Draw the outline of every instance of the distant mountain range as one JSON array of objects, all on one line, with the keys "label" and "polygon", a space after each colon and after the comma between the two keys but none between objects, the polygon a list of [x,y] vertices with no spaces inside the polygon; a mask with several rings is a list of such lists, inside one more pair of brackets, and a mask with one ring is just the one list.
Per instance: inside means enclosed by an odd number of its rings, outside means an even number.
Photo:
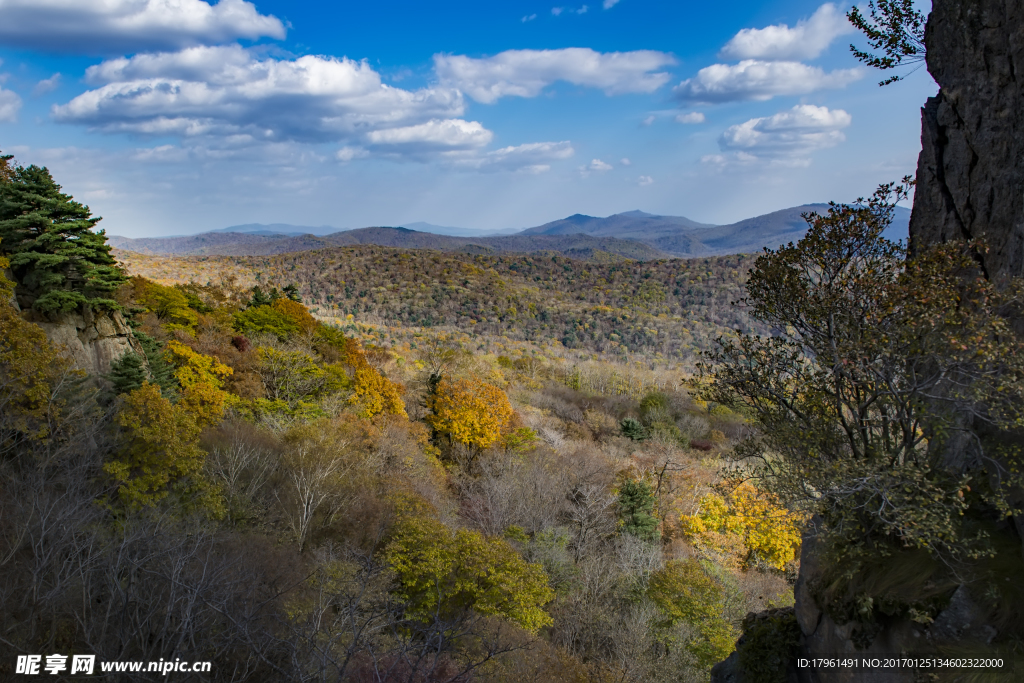
[{"label": "distant mountain range", "polygon": [[[585,259],[598,259],[614,256],[640,260],[677,257],[690,257],[756,252],[800,239],[808,227],[801,214],[809,212],[825,213],[826,204],[810,204],[786,209],[724,225],[702,224],[680,216],[662,216],[632,211],[601,218],[578,214],[513,234],[478,236],[472,230],[417,223],[404,227],[376,227],[339,231],[326,225],[315,228],[285,224],[247,224],[194,235],[157,238],[129,238],[110,235],[109,242],[116,248],[143,254],[201,255],[266,255],[360,244],[482,253],[509,252],[552,252]],[[907,238],[910,211],[897,206],[895,220],[884,236],[894,240]]]}]

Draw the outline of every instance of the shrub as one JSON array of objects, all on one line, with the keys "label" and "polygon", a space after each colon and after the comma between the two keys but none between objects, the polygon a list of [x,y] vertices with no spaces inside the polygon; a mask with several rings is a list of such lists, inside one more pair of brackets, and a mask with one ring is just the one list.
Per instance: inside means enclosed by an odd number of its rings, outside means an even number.
[{"label": "shrub", "polygon": [[620,430],[624,436],[634,441],[640,441],[648,439],[649,435],[641,422],[633,417],[625,417],[620,423]]}]

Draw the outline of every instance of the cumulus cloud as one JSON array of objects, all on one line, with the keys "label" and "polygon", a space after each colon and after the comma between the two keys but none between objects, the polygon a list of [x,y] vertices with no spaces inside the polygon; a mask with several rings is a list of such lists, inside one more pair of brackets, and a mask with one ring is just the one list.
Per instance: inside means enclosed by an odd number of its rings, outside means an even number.
[{"label": "cumulus cloud", "polygon": [[38,96],[54,90],[59,86],[61,78],[61,73],[55,73],[54,75],[46,79],[40,80],[35,86],[32,91],[32,96]]},{"label": "cumulus cloud", "polygon": [[525,16],[521,19],[522,23],[525,23],[536,19],[537,18],[537,14],[536,13],[529,15]]},{"label": "cumulus cloud", "polygon": [[273,16],[259,14],[252,3],[241,0],[221,0],[212,5],[202,0],[1,0],[0,5],[0,42],[25,47],[57,51],[74,51],[105,54],[141,50],[174,49],[194,45],[227,43],[238,39],[285,38],[286,30],[281,21]]},{"label": "cumulus cloud", "polygon": [[451,153],[447,155],[449,163],[456,167],[474,169],[487,172],[496,171],[514,171],[530,173],[541,173],[549,170],[551,162],[570,158],[575,152],[569,141],[547,142],[528,143],[516,146],[510,146],[484,153]]},{"label": "cumulus cloud", "polygon": [[842,130],[851,124],[852,118],[846,111],[811,105],[799,105],[769,117],[754,118],[725,130],[719,140],[719,145],[726,155],[712,155],[703,159],[706,163],[721,164],[729,162],[747,164],[766,160],[787,165],[807,165],[810,161],[807,155],[816,150],[835,146],[846,140]]},{"label": "cumulus cloud", "polygon": [[654,179],[650,176],[642,175],[638,177],[637,184],[643,186],[649,185],[654,183]]},{"label": "cumulus cloud", "polygon": [[630,166],[632,163],[630,159],[626,158],[622,158],[620,161],[621,165],[626,166]]},{"label": "cumulus cloud", "polygon": [[593,159],[590,163],[587,168],[592,171],[603,172],[607,171],[612,170],[613,166],[599,159]]},{"label": "cumulus cloud", "polygon": [[655,122],[657,117],[652,114],[646,117],[641,121],[641,125],[645,127],[649,127]]},{"label": "cumulus cloud", "polygon": [[858,69],[842,69],[826,72],[820,68],[792,61],[779,61],[771,62],[751,59],[742,61],[735,65],[715,64],[700,70],[695,77],[685,80],[673,89],[674,96],[683,101],[714,103],[749,100],[764,101],[777,96],[805,94],[823,89],[841,88],[862,77],[863,73]]},{"label": "cumulus cloud", "polygon": [[[86,80],[96,87],[51,110],[58,122],[84,124],[103,132],[231,139],[236,145],[251,142],[302,141],[313,142],[359,140],[375,132],[391,129],[405,130],[404,134],[419,124],[456,119],[464,113],[464,100],[457,90],[441,87],[410,91],[382,84],[380,76],[366,62],[306,55],[292,60],[260,59],[238,46],[189,48],[178,52],[140,55],[111,60],[87,69]],[[438,123],[432,131],[452,130]]]},{"label": "cumulus cloud", "polygon": [[615,6],[621,0],[604,0],[603,4],[603,8],[606,10],[611,8]]},{"label": "cumulus cloud", "polygon": [[424,152],[471,149],[483,147],[490,143],[494,134],[482,126],[479,122],[457,119],[435,120],[414,125],[370,131],[365,136],[367,143],[377,148],[415,154]]},{"label": "cumulus cloud", "polygon": [[618,53],[600,53],[588,48],[567,48],[554,50],[511,50],[486,58],[477,59],[459,55],[434,55],[435,70],[443,86],[457,88],[479,102],[490,103],[507,96],[534,97],[540,94],[544,88],[558,81],[564,81],[577,85],[602,89],[608,95],[631,93],[651,93],[666,83],[671,77],[658,69],[675,63],[675,59],[667,53],[648,50]]},{"label": "cumulus cloud", "polygon": [[829,46],[836,37],[856,31],[835,4],[825,3],[809,19],[799,21],[793,29],[784,24],[773,25],[759,29],[750,28],[739,31],[721,50],[720,56],[729,59],[795,60],[816,58]]},{"label": "cumulus cloud", "polygon": [[22,101],[19,95],[12,91],[0,88],[0,122],[16,122],[18,113],[22,105]]},{"label": "cumulus cloud", "polygon": [[687,112],[689,113],[680,114],[675,117],[675,122],[682,124],[698,124],[706,122],[705,115],[701,112]]}]

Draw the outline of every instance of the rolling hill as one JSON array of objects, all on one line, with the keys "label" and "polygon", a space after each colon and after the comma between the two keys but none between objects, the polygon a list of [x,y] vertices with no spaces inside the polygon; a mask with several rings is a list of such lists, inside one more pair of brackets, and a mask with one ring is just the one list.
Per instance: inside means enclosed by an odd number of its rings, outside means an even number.
[{"label": "rolling hill", "polygon": [[[260,256],[366,244],[389,247],[446,251],[465,251],[480,254],[551,252],[587,260],[615,257],[643,260],[677,257],[681,258],[756,252],[800,239],[808,227],[801,215],[808,212],[823,212],[829,207],[823,204],[810,204],[781,210],[726,225],[702,224],[681,216],[659,216],[635,210],[601,218],[578,214],[509,235],[472,236],[469,229],[448,229],[459,234],[443,234],[444,227],[425,224],[414,224],[428,229],[418,230],[399,227],[372,227],[321,234],[303,233],[304,226],[248,224],[195,235],[157,238],[131,238],[109,236],[110,243],[116,248],[141,254],[190,255]],[[910,211],[897,206],[895,221],[885,235],[890,239],[906,239]],[[329,225],[309,230],[328,230]]]},{"label": "rolling hill", "polygon": [[665,259],[671,255],[643,242],[622,238],[592,236],[580,233],[569,235],[517,235],[494,237],[457,237],[390,227],[370,227],[323,236],[256,233],[204,233],[189,236],[133,239],[110,235],[109,243],[117,249],[151,255],[188,255],[261,256],[345,246],[369,244],[378,246],[446,251],[468,251],[479,254],[512,252],[521,253],[551,252],[583,258],[599,253],[637,260]]}]

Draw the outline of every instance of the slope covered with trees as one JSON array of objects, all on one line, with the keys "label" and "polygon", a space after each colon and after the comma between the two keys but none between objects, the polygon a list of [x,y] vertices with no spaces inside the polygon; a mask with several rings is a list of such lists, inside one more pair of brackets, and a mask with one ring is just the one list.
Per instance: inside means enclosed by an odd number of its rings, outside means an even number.
[{"label": "slope covered with trees", "polygon": [[641,262],[615,258],[590,262],[553,254],[495,256],[445,253],[364,246],[267,257],[158,257],[116,252],[128,269],[162,282],[219,282],[232,275],[236,284],[279,288],[296,282],[304,299],[316,314],[389,327],[448,328],[533,342],[556,341],[565,347],[617,356],[636,355],[665,360],[688,360],[720,334],[754,329],[743,308],[732,304],[741,297],[742,287],[754,257],[741,255],[686,260],[676,259]]},{"label": "slope covered with trees", "polygon": [[[728,654],[742,613],[788,602],[797,539],[771,549],[757,538],[766,521],[746,512],[751,495],[786,525],[787,513],[758,490],[732,496],[736,483],[720,478],[717,457],[747,430],[741,414],[693,399],[681,388],[679,371],[540,353],[529,341],[482,347],[468,334],[418,327],[413,340],[387,348],[360,341],[357,327],[325,324],[302,301],[318,289],[316,280],[284,287],[261,275],[259,286],[159,282],[121,275],[108,301],[79,300],[77,307],[113,306],[129,317],[141,350],[120,356],[106,377],[88,377],[13,306],[14,281],[0,280],[0,622],[0,673],[11,676],[16,653],[87,651],[107,660],[211,660],[211,680],[308,681],[669,681],[706,679],[710,664]],[[532,301],[541,302],[565,282],[592,282],[582,263],[558,258],[483,261],[378,249],[363,254],[380,277],[440,276],[457,267],[481,295],[523,268],[516,283],[540,283]],[[622,310],[656,319],[660,282],[671,282],[667,263],[632,288],[632,262],[613,262],[603,271]],[[729,525],[717,528],[700,506],[715,496]]]}]

